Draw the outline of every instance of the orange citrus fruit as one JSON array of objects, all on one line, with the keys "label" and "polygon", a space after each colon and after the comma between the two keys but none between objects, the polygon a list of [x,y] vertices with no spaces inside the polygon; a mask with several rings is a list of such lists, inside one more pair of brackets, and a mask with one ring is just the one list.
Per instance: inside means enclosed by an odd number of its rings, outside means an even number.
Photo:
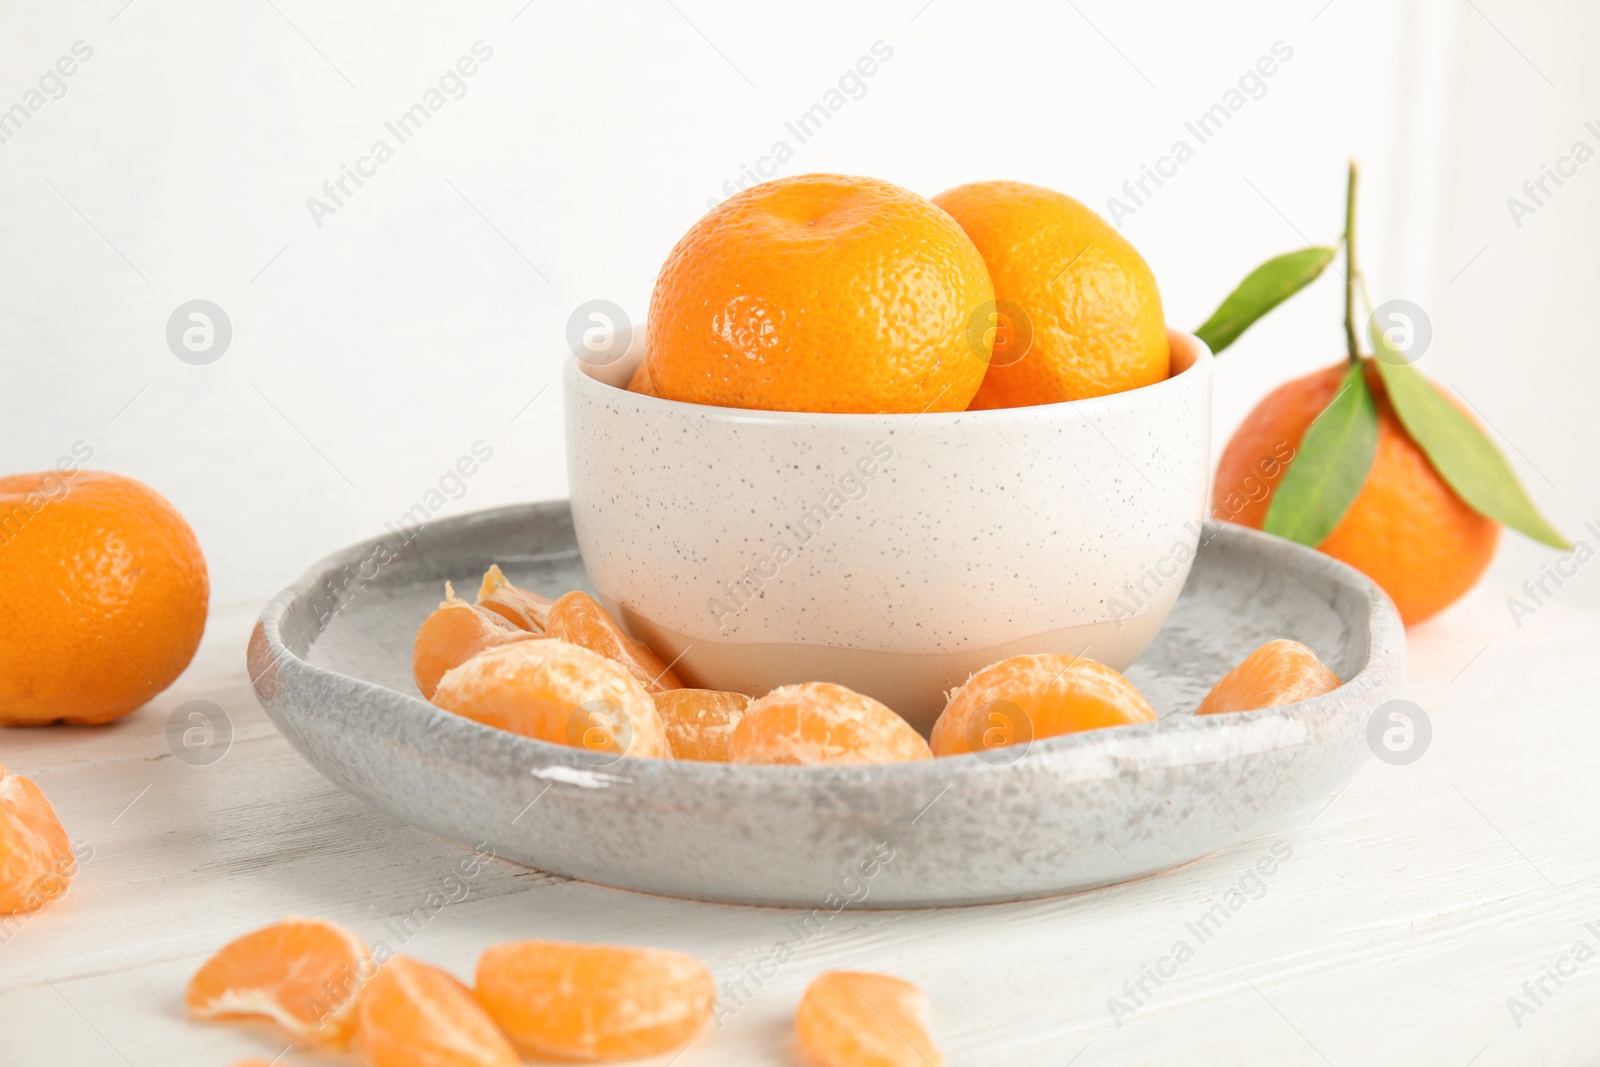
[{"label": "orange citrus fruit", "polygon": [[681,688],[682,684],[668,666],[644,643],[630,638],[594,598],[579,590],[563,594],[549,609],[546,626],[549,635],[591,650],[621,665],[651,694]]},{"label": "orange citrus fruit", "polygon": [[967,323],[994,295],[984,263],[971,241],[945,212],[919,195],[873,178],[814,174],[770,181],[741,192],[710,211],[677,243],[658,276],[651,300],[647,339],[647,376],[660,397],[726,407],[823,412],[883,413],[964,410],[979,386],[989,354],[969,348]]},{"label": "orange citrus fruit", "polygon": [[1012,657],[979,670],[954,693],[932,729],[931,747],[937,757],[988,751],[1049,736],[1113,726],[1156,721],[1157,716],[1140,692],[1119,672],[1099,662],[1065,654],[1042,654]]},{"label": "orange citrus fruit", "polygon": [[1117,230],[1076,199],[1043,187],[1008,181],[986,181],[955,187],[933,199],[959,222],[981,252],[994,287],[993,319],[978,326],[990,328],[995,343],[991,363],[971,407],[991,408],[1046,404],[1110,394],[1151,384],[1168,377],[1170,358],[1160,296],[1152,272],[1138,252]]},{"label": "orange citrus fruit", "polygon": [[[1368,478],[1344,517],[1318,548],[1368,575],[1391,596],[1405,624],[1420,622],[1452,603],[1474,585],[1493,558],[1500,526],[1472,509],[1442,480],[1420,448],[1408,437],[1388,402],[1381,380],[1368,360],[1366,379],[1379,408],[1379,438]],[[1260,529],[1274,491],[1310,424],[1337,394],[1348,369],[1344,362],[1284,384],[1266,396],[1244,420],[1228,444],[1219,463],[1212,500],[1214,517]]]},{"label": "orange citrus fruit", "polygon": [[813,682],[779,687],[751,704],[735,727],[729,745],[729,760],[734,763],[807,765],[887,763],[931,758],[927,742],[902,718],[880,702],[837,684]]},{"label": "orange citrus fruit", "polygon": [[555,637],[489,648],[443,675],[433,697],[433,704],[486,725],[553,743],[585,748],[593,752],[670,759],[671,752],[663,725],[649,694],[622,666],[596,653]]},{"label": "orange citrus fruit", "polygon": [[794,1021],[801,1049],[814,1067],[941,1067],[943,1059],[927,1031],[927,996],[914,984],[892,976],[866,972],[833,971],[818,976],[805,990]]},{"label": "orange citrus fruit", "polygon": [[49,800],[33,781],[13,773],[0,764],[0,915],[32,912],[65,894],[71,877],[76,873],[77,863],[66,832]]},{"label": "orange citrus fruit", "polygon": [[680,759],[727,762],[733,731],[751,703],[751,698],[742,693],[682,688],[654,694],[654,701],[665,727],[674,757]]},{"label": "orange citrus fruit", "polygon": [[518,641],[533,640],[540,636],[517,628],[498,614],[474,607],[456,595],[451,585],[446,582],[446,600],[424,620],[414,640],[412,658],[414,679],[423,698],[431,699],[444,672],[460,665],[481,651]]},{"label": "orange citrus fruit", "polygon": [[1324,665],[1310,648],[1296,641],[1279,639],[1261,645],[1216,683],[1203,699],[1196,712],[1201,715],[1264,709],[1304,700],[1337,689],[1341,683],[1337,675]]},{"label": "orange citrus fruit", "polygon": [[717,994],[711,974],[698,960],[683,953],[659,949],[540,941],[523,941],[493,946],[484,952],[477,966],[475,994],[492,1019],[524,1054],[539,1059],[602,1061],[643,1058],[678,1050],[687,1044],[710,1017]]},{"label": "orange citrus fruit", "polygon": [[362,1050],[373,1067],[519,1067],[523,1060],[466,987],[448,973],[406,956],[397,956],[385,962],[364,988],[359,1003],[359,1026]]},{"label": "orange citrus fruit", "polygon": [[627,387],[628,391],[648,396],[659,397],[649,373],[649,365],[647,360],[640,363],[631,377]]},{"label": "orange citrus fruit", "polygon": [[270,926],[248,933],[227,944],[201,967],[188,984],[184,1001],[192,1016],[202,1019],[225,1019],[258,1016],[272,1019],[294,1037],[334,1047],[345,1047],[354,1036],[357,1023],[357,1006],[364,976],[372,968],[368,949],[355,934],[332,922],[292,916]]},{"label": "orange citrus fruit", "polygon": [[476,602],[478,607],[498,615],[519,629],[541,635],[544,631],[548,613],[554,601],[540,594],[514,585],[506,578],[498,565],[491,565],[482,580]]},{"label": "orange citrus fruit", "polygon": [[209,593],[206,565],[192,530],[170,503],[142,483],[119,475],[85,470],[69,475],[53,471],[0,478],[0,600],[8,609],[0,616],[0,725],[31,725],[62,721],[77,724],[103,723],[134,711],[171,684],[192,659],[205,626]]}]

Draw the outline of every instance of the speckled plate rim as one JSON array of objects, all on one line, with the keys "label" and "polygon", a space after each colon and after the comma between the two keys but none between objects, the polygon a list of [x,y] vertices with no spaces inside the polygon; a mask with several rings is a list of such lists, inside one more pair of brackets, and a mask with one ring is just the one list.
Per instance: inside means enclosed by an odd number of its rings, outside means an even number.
[{"label": "speckled plate rim", "polygon": [[[1047,764],[1060,780],[1107,777],[1122,756],[1168,767],[1223,762],[1243,754],[1296,745],[1355,708],[1363,714],[1399,692],[1404,676],[1404,629],[1392,602],[1372,581],[1349,566],[1304,546],[1236,525],[1207,521],[1200,541],[1224,549],[1245,544],[1261,555],[1312,578],[1323,578],[1342,595],[1364,598],[1368,628],[1368,652],[1359,670],[1334,691],[1305,701],[1257,711],[1202,718],[1175,713],[1155,723],[1113,727],[1035,740],[1018,759],[999,766],[970,754],[897,764],[814,767],[736,765],[696,761],[625,757],[599,768],[579,750],[501,731],[444,711],[419,697],[317,666],[289,648],[282,631],[286,614],[300,599],[314,593],[326,577],[371,558],[384,538],[358,543],[322,559],[267,604],[252,634],[247,659],[253,687],[275,725],[293,739],[269,690],[282,682],[273,675],[295,675],[328,691],[386,705],[399,720],[373,723],[375,730],[405,727],[453,749],[468,750],[485,742],[509,747],[531,765],[567,769],[571,778],[625,775],[648,786],[745,783],[754,793],[780,786],[852,787],[894,778],[899,783],[943,784],[967,775],[986,775],[1036,763]],[[429,525],[435,529],[499,518],[528,504],[466,514]],[[537,509],[566,510],[565,499],[534,505]]]}]

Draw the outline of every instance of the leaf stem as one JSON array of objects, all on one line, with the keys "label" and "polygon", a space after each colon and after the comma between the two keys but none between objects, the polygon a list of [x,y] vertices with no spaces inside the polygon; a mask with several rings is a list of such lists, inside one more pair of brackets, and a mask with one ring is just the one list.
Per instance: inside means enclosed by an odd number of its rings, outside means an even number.
[{"label": "leaf stem", "polygon": [[1355,325],[1355,302],[1358,273],[1355,242],[1356,200],[1358,169],[1356,161],[1352,158],[1349,163],[1345,228],[1343,238],[1346,258],[1345,328],[1349,360],[1353,362],[1359,359],[1360,347]]}]

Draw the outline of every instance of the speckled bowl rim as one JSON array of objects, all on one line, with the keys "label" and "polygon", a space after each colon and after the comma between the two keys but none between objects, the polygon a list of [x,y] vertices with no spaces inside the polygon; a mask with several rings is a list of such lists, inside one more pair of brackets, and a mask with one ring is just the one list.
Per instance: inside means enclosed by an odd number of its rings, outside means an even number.
[{"label": "speckled bowl rim", "polygon": [[[901,784],[940,786],[967,777],[1006,772],[1033,763],[1070,776],[1075,765],[1087,777],[1100,777],[1096,768],[1147,755],[1152,747],[1166,748],[1166,766],[1222,763],[1244,753],[1285,747],[1284,722],[1298,719],[1315,738],[1335,721],[1357,713],[1365,718],[1381,701],[1398,695],[1404,677],[1404,629],[1393,603],[1377,585],[1358,571],[1313,549],[1239,525],[1206,521],[1201,544],[1248,551],[1304,575],[1307,582],[1323,579],[1340,592],[1366,601],[1367,654],[1359,669],[1337,689],[1304,701],[1256,711],[1203,717],[1178,712],[1154,723],[1119,726],[1037,739],[1013,762],[990,762],[970,754],[891,764],[806,767],[731,764],[628,756],[598,767],[576,749],[502,731],[439,709],[422,698],[318,666],[288,648],[282,630],[285,617],[298,601],[314,593],[326,578],[372,557],[382,537],[348,547],[319,561],[267,604],[252,634],[247,658],[251,680],[260,701],[279,729],[293,740],[295,732],[279,719],[286,713],[270,689],[282,686],[282,675],[327,694],[328,702],[344,695],[363,708],[384,707],[367,725],[374,743],[385,732],[393,741],[424,735],[451,752],[468,751],[480,744],[507,746],[537,769],[566,768],[574,775],[621,776],[646,784],[729,783],[755,791],[782,783],[783,789],[810,784],[823,788],[859,786],[892,778]],[[475,522],[502,520],[511,512],[568,511],[565,499],[475,512],[428,524],[432,533]],[[1181,752],[1167,744],[1182,739]]]},{"label": "speckled bowl rim", "polygon": [[[1196,378],[1208,378],[1214,357],[1207,345],[1195,335],[1168,328],[1169,349],[1181,343],[1192,351],[1195,357],[1185,369],[1148,385],[1102,396],[1019,407],[920,413],[868,413],[808,412],[736,408],[672,400],[639,393],[628,393],[629,399],[649,407],[690,409],[712,423],[802,426],[831,426],[845,421],[880,420],[882,424],[899,428],[923,421],[935,428],[956,421],[998,425],[1050,422],[1067,416],[1086,417],[1142,405],[1172,392],[1194,387]],[[593,376],[588,368],[602,372],[627,359],[627,354],[609,364],[591,364],[574,354],[566,358],[563,374],[564,386],[568,392],[580,391],[602,400],[611,392],[627,392],[623,388],[609,384]]]}]

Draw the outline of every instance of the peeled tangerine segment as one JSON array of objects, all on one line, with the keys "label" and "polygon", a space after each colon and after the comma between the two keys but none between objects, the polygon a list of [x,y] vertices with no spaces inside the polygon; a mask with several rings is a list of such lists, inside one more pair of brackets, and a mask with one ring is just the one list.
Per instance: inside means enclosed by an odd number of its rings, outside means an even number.
[{"label": "peeled tangerine segment", "polygon": [[717,996],[713,979],[702,963],[687,954],[660,949],[523,940],[486,949],[478,964],[475,991],[481,1005],[524,1054],[534,1058],[597,1061],[641,1058],[677,1050],[688,1044],[710,1016]]},{"label": "peeled tangerine segment", "polygon": [[730,743],[730,762],[753,764],[796,764],[803,765],[884,763],[928,759],[932,754],[926,741],[905,721],[882,703],[837,684],[813,682],[779,687],[751,704],[735,728]]},{"label": "peeled tangerine segment", "polygon": [[270,926],[248,933],[229,943],[201,967],[188,984],[184,1001],[191,1015],[204,1020],[259,1016],[269,1017],[294,1037],[334,1047],[348,1046],[356,1028],[358,994],[371,966],[369,950],[357,936],[335,923],[292,916]]},{"label": "peeled tangerine segment", "polygon": [[654,702],[663,722],[674,757],[680,759],[727,762],[733,731],[751,703],[751,697],[741,693],[699,689],[674,689],[654,695]]},{"label": "peeled tangerine segment", "polygon": [[77,863],[67,835],[50,801],[32,780],[14,774],[0,764],[0,915],[32,912],[65,894],[71,877],[76,873]]},{"label": "peeled tangerine segment", "polygon": [[486,725],[553,743],[583,748],[592,752],[641,757],[671,758],[671,752],[664,727],[649,694],[623,667],[592,651],[555,637],[500,646],[485,651],[443,675],[432,699],[435,705]]},{"label": "peeled tangerine segment", "polygon": [[571,591],[555,601],[548,614],[547,628],[550,635],[586,648],[621,664],[652,694],[682,688],[682,682],[647,645],[628,636],[600,604],[587,594],[580,591]]},{"label": "peeled tangerine segment", "polygon": [[990,751],[1054,735],[1157,720],[1157,715],[1137,689],[1119,671],[1092,660],[1064,654],[1014,656],[977,671],[952,697],[936,722],[931,737],[932,751],[939,756]]},{"label": "peeled tangerine segment", "polygon": [[363,992],[360,1005],[361,1045],[372,1067],[515,1067],[524,1061],[465,986],[448,973],[406,956],[397,956],[385,962]]},{"label": "peeled tangerine segment", "polygon": [[549,611],[554,602],[550,598],[510,583],[497,564],[491,566],[483,577],[477,597],[476,605],[505,619],[519,629],[537,634],[544,633]]},{"label": "peeled tangerine segment", "polygon": [[941,1067],[943,1059],[926,1030],[927,998],[919,986],[895,977],[876,973],[835,971],[822,974],[807,987],[794,1020],[801,1049],[815,1067]]},{"label": "peeled tangerine segment", "polygon": [[1342,684],[1337,675],[1323,664],[1311,649],[1296,641],[1279,639],[1261,645],[1213,686],[1195,713],[1201,715],[1257,710],[1296,702],[1329,692]]},{"label": "peeled tangerine segment", "polygon": [[501,616],[475,607],[455,594],[452,586],[447,582],[445,600],[425,619],[414,640],[412,658],[414,679],[424,698],[431,699],[443,674],[486,649],[514,642],[535,639],[538,635],[517,628]]}]

